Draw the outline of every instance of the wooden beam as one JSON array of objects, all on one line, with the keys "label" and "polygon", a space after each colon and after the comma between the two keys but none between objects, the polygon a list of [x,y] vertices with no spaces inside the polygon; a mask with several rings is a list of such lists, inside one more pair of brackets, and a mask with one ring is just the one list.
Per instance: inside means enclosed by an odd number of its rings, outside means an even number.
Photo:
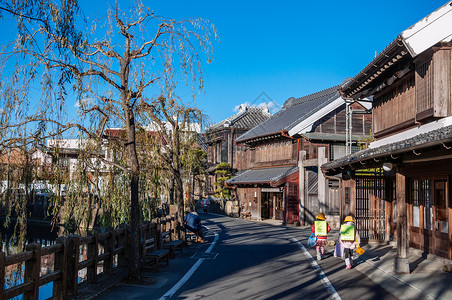
[{"label": "wooden beam", "polygon": [[407,218],[406,191],[406,179],[405,175],[400,172],[399,168],[396,173],[396,188],[397,210],[397,255],[394,264],[394,273],[399,274],[410,274],[409,265],[407,256],[408,248]]},{"label": "wooden beam", "polygon": [[449,174],[448,177],[447,181],[446,194],[446,207],[448,215],[448,219],[449,229],[448,227],[449,235],[449,255],[448,259],[451,260],[452,258],[452,203],[450,198],[451,194],[452,180],[452,175]]},{"label": "wooden beam", "polygon": [[0,299],[1,297],[3,300],[5,284],[5,270],[6,266],[5,259],[5,253],[1,251],[0,252],[0,282],[3,284],[0,284]]},{"label": "wooden beam", "polygon": [[300,225],[306,225],[305,222],[305,207],[306,203],[305,182],[306,182],[305,177],[305,163],[306,151],[301,150],[299,153],[298,167],[299,169],[299,217]]},{"label": "wooden beam", "polygon": [[385,207],[385,211],[386,217],[385,215],[386,229],[386,234],[385,238],[386,242],[390,242],[391,228],[391,224],[393,220],[393,214],[392,183],[392,177],[385,177],[385,199],[386,203]]},{"label": "wooden beam", "polygon": [[318,159],[308,159],[303,161],[303,166],[306,167],[313,167],[313,166],[317,167],[318,165]]},{"label": "wooden beam", "polygon": [[26,246],[26,251],[33,251],[33,258],[25,261],[24,283],[31,283],[33,287],[30,291],[25,292],[23,295],[23,300],[34,299],[39,299],[39,284],[41,265],[41,244],[33,243]]},{"label": "wooden beam", "polygon": [[[323,173],[322,172],[318,172],[318,196],[319,206],[320,212],[322,212],[326,213],[326,179]],[[318,147],[318,166],[320,166],[328,161],[326,157],[326,148],[324,147]]]}]

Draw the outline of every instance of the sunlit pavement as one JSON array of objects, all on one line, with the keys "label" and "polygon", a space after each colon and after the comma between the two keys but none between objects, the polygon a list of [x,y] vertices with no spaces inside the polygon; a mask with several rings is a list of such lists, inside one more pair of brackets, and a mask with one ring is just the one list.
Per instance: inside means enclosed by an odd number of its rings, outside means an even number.
[{"label": "sunlit pavement", "polygon": [[[121,283],[95,299],[200,299],[298,299],[309,296],[309,299],[325,299],[333,295],[325,287],[324,280],[311,265],[296,240],[305,246],[310,233],[310,227],[283,226],[278,221],[256,221],[237,219],[211,214],[200,214],[204,225],[208,228],[204,243],[196,243],[192,244],[170,261],[170,266],[161,266],[159,273],[148,269],[143,272],[143,285]],[[413,251],[409,255],[411,274],[405,275],[393,275],[392,268],[396,250],[388,245],[376,245],[372,244],[363,246],[367,253],[355,259],[355,268],[347,271],[343,260],[332,256],[333,247],[329,246],[323,260],[315,261],[336,292],[336,299],[452,299],[452,274],[443,272],[441,262],[428,258],[423,258]],[[316,252],[312,248],[307,251],[314,257]],[[215,236],[218,236],[218,242],[212,246]],[[337,234],[332,233],[329,239],[333,240]],[[187,280],[177,287],[183,277]],[[196,269],[190,273],[196,263]]]}]

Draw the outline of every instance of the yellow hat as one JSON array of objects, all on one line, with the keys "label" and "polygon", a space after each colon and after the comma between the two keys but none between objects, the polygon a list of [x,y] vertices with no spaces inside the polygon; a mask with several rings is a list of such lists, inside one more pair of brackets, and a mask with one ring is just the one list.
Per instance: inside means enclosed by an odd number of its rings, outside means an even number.
[{"label": "yellow hat", "polygon": [[352,216],[346,216],[344,220],[344,222],[354,222]]},{"label": "yellow hat", "polygon": [[316,217],[317,219],[322,220],[326,220],[326,218],[324,214],[325,213],[319,213]]}]

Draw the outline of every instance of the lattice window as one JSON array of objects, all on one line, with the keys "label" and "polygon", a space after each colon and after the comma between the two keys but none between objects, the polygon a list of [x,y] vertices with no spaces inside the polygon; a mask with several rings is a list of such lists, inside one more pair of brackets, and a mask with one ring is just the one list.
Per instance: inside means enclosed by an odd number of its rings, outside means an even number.
[{"label": "lattice window", "polygon": [[411,186],[411,196],[413,208],[412,211],[412,223],[414,227],[420,227],[420,206],[421,204],[419,194],[419,181],[417,180],[413,180]]},{"label": "lattice window", "polygon": [[420,113],[425,111],[433,107],[433,67],[432,60],[430,59],[420,65],[416,67],[416,73],[415,77],[416,83],[416,113]]},{"label": "lattice window", "polygon": [[355,212],[357,229],[362,239],[381,240],[385,239],[386,230],[385,207],[385,179],[382,177],[361,177],[356,179],[356,208]]}]

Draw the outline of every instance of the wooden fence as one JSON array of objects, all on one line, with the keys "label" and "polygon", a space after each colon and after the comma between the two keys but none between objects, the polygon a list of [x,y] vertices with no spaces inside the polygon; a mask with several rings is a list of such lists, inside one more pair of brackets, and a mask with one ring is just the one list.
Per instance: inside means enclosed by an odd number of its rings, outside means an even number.
[{"label": "wooden fence", "polygon": [[[77,295],[79,284],[79,271],[85,274],[85,282],[89,284],[96,284],[100,276],[111,276],[115,268],[126,268],[128,257],[128,236],[130,232],[130,226],[122,225],[118,228],[100,232],[95,231],[87,236],[81,237],[77,235],[72,235],[58,238],[54,245],[43,247],[39,244],[35,243],[27,245],[25,252],[7,256],[0,250],[0,300],[7,299],[22,295],[24,300],[39,298],[39,287],[49,283],[53,282],[53,299],[64,299],[71,295]],[[151,222],[147,221],[140,228],[140,243],[151,237],[155,237],[159,250],[163,246],[159,234],[166,231],[171,231],[171,239],[177,239],[180,233],[181,227],[177,225],[177,217],[173,215],[167,217],[155,219]],[[24,278],[17,285],[5,287],[5,280],[8,274],[7,270],[11,270],[15,265]],[[46,274],[42,274],[41,268],[42,262],[52,261],[53,257],[53,265]]]}]

